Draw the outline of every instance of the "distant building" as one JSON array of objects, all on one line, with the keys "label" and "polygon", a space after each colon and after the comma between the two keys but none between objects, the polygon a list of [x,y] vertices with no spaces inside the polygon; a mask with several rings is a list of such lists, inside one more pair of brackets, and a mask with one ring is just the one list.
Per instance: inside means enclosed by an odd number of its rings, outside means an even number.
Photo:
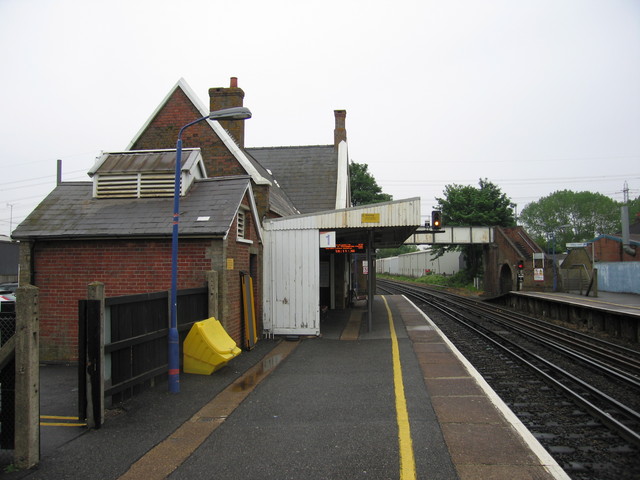
[{"label": "distant building", "polygon": [[[629,228],[629,233],[619,232],[615,234],[603,234],[585,243],[583,248],[572,248],[567,258],[562,264],[561,270],[562,276],[562,287],[564,291],[575,291],[581,293],[602,291],[640,294],[640,221],[636,220]],[[597,270],[597,279],[593,274],[593,270]]]},{"label": "distant building", "polygon": [[0,283],[17,282],[18,278],[19,264],[19,247],[18,243],[12,241],[9,237],[0,234]]}]

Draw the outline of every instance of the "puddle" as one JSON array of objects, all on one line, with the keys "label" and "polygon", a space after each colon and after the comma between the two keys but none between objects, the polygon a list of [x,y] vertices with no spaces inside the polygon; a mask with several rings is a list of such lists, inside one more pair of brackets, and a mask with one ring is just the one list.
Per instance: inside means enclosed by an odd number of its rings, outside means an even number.
[{"label": "puddle", "polygon": [[231,390],[235,392],[242,392],[253,388],[260,382],[265,375],[277,367],[278,364],[283,360],[283,356],[281,354],[277,354],[265,358],[255,371],[246,374],[237,382],[232,385]]}]

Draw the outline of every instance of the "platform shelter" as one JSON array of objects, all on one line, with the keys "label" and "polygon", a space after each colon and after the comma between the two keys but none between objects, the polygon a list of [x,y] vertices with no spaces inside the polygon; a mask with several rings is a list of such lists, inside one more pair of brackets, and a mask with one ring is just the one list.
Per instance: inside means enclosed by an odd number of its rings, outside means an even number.
[{"label": "platform shelter", "polygon": [[[320,315],[327,309],[347,308],[356,292],[355,285],[359,279],[367,284],[366,293],[375,292],[375,249],[399,247],[421,224],[420,197],[316,213],[264,220],[264,310],[263,326],[265,335],[320,335]],[[373,295],[367,295],[369,314],[372,308]]]}]

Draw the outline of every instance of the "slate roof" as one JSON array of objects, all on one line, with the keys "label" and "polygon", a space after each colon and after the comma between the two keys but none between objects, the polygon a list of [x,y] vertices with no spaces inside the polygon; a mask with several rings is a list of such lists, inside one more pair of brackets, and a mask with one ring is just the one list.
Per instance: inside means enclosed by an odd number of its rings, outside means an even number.
[{"label": "slate roof", "polygon": [[266,178],[271,182],[269,198],[269,209],[274,212],[282,216],[286,216],[295,215],[301,213],[296,207],[294,203],[276,180],[270,171],[268,170],[247,151],[249,149],[244,149],[245,153],[247,153],[247,158],[262,177]]},{"label": "slate roof", "polygon": [[299,212],[303,214],[335,209],[338,168],[338,157],[333,145],[324,145],[320,146],[264,147],[244,148],[259,164],[270,171],[271,175],[291,200]]},{"label": "slate roof", "polygon": [[[164,237],[172,235],[173,198],[144,198],[98,199],[92,197],[93,184],[89,182],[66,182],[57,186],[13,232],[13,238],[20,240],[38,239],[138,237]],[[250,186],[250,176],[212,178],[195,181],[187,195],[180,199],[180,236],[222,237],[226,235],[234,219],[241,201]],[[198,217],[210,217],[199,221]]]}]

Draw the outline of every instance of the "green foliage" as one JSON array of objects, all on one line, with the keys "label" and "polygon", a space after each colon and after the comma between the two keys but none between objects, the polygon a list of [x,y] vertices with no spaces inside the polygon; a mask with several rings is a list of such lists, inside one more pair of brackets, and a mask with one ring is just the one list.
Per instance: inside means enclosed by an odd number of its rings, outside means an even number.
[{"label": "green foliage", "polygon": [[[479,179],[479,187],[452,184],[445,187],[444,197],[436,199],[438,203],[436,208],[442,211],[443,219],[443,226],[515,226],[514,203],[497,186],[485,179]],[[462,251],[466,258],[467,270],[465,274],[472,278],[482,273],[482,247],[474,245],[466,246],[436,247],[432,250],[440,257],[445,251]]]},{"label": "green foliage", "polygon": [[629,201],[628,206],[630,220],[630,224],[633,224],[635,222],[640,221],[640,195],[635,199]]},{"label": "green foliage", "polygon": [[350,175],[351,201],[353,206],[365,205],[374,203],[378,203],[392,200],[392,196],[388,194],[383,193],[381,188],[377,183],[374,177],[369,173],[367,164],[360,164],[353,162],[350,165]]},{"label": "green foliage", "polygon": [[470,279],[466,273],[462,272],[459,272],[451,276],[433,275],[427,275],[417,278],[384,274],[377,274],[378,278],[415,283],[459,289],[476,293],[479,291],[473,286],[473,278]]},{"label": "green foliage", "polygon": [[520,217],[521,222],[529,234],[533,236],[537,243],[548,251],[553,250],[553,240],[555,235],[556,251],[564,251],[566,243],[587,241],[600,234],[614,234],[621,230],[620,209],[621,204],[602,194],[584,191],[576,192],[562,189],[527,205],[522,211]]},{"label": "green foliage", "polygon": [[417,246],[413,245],[403,245],[397,248],[384,248],[376,250],[376,258],[384,258],[397,256],[403,254],[415,252],[419,250]]},{"label": "green foliage", "polygon": [[444,226],[450,225],[467,226],[477,225],[482,226],[515,226],[514,203],[497,186],[485,179],[480,179],[478,188],[471,186],[453,184],[445,187],[444,198],[436,198],[438,203],[436,208],[442,211]]}]

